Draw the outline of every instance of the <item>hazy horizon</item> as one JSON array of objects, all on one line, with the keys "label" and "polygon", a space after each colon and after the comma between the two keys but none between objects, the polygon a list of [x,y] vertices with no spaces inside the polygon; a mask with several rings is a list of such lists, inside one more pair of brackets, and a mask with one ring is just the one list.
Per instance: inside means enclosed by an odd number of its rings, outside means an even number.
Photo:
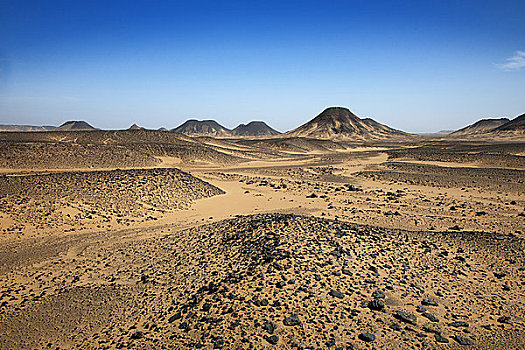
[{"label": "hazy horizon", "polygon": [[525,24],[521,17],[525,10],[523,1],[410,2],[294,1],[254,3],[237,1],[157,2],[95,1],[83,3],[64,1],[44,2],[7,0],[0,3],[0,124],[59,125],[68,120],[83,120],[100,129],[125,129],[134,123],[151,129],[176,127],[188,119],[213,119],[228,128],[259,119],[279,131],[291,130],[313,118],[328,106],[345,106],[361,118],[369,117],[394,128],[409,132],[431,132],[458,129],[484,118],[513,118],[525,112]]}]

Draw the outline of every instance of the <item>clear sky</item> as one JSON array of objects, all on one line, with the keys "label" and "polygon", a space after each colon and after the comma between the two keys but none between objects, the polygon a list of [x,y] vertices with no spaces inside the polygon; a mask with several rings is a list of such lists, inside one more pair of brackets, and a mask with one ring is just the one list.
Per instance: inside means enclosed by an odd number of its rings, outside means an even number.
[{"label": "clear sky", "polygon": [[525,112],[525,1],[306,1],[226,1],[121,1],[117,0],[53,1],[0,0],[0,124],[58,125],[67,120],[85,120],[100,128],[126,128],[135,123],[150,128],[175,127],[189,118],[211,118],[228,127],[253,120],[263,120],[280,131],[290,130],[312,118],[327,106],[346,106],[360,117],[371,117],[390,126],[411,132],[435,131],[458,128],[484,117],[514,117]]}]

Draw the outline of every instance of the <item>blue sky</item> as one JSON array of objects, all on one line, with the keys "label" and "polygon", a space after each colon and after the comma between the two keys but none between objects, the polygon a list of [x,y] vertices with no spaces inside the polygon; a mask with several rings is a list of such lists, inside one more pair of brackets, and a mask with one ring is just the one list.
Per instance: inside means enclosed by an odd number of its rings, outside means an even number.
[{"label": "blue sky", "polygon": [[433,131],[458,128],[482,118],[495,117],[514,117],[525,112],[525,1],[187,1],[46,1],[0,0],[0,123],[59,125],[66,120],[85,120],[100,128],[126,128],[134,122],[150,128],[173,128],[189,118],[211,118],[228,127],[253,120],[263,120],[280,131],[289,130],[307,121],[328,106],[345,106],[361,117],[370,117],[393,127],[412,132]]}]

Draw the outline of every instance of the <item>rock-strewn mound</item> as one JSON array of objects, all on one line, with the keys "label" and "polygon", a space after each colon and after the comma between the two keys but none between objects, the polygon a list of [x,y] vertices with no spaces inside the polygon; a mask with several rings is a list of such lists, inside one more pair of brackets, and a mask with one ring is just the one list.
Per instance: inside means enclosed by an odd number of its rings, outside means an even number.
[{"label": "rock-strewn mound", "polygon": [[39,227],[56,227],[63,225],[79,226],[83,222],[93,221],[110,222],[110,220],[125,221],[132,217],[153,218],[157,213],[188,208],[192,201],[224,193],[219,188],[179,170],[172,169],[146,169],[79,172],[68,172],[20,176],[0,176],[0,211],[12,218],[20,225],[35,225]]},{"label": "rock-strewn mound", "polygon": [[22,286],[32,291],[32,297],[22,302],[16,296],[21,287],[23,271],[16,271],[5,277],[0,290],[6,301],[0,314],[0,347],[40,348],[48,343],[88,348],[108,347],[113,348],[299,349],[320,348],[336,349],[375,348],[391,349],[455,347],[466,344],[489,348],[521,348],[525,343],[522,328],[524,317],[523,284],[513,282],[525,279],[519,268],[525,263],[523,240],[509,236],[465,232],[439,233],[390,230],[302,216],[270,214],[239,217],[182,231],[129,242],[117,240],[113,245],[86,249],[73,261],[57,260],[24,277],[29,281]]}]

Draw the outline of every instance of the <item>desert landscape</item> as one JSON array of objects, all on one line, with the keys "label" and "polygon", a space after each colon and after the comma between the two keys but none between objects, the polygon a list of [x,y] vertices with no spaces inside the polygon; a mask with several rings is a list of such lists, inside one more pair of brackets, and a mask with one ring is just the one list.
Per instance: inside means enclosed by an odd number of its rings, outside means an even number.
[{"label": "desert landscape", "polygon": [[60,127],[11,129],[0,134],[0,349],[514,349],[525,348],[525,114],[510,120],[482,121],[447,135],[416,135],[398,131],[368,118],[361,119],[344,107],[332,107],[290,132],[281,134],[262,122],[243,124],[231,131],[214,121],[191,120],[172,130],[148,130],[135,125],[126,130],[97,130],[85,122],[69,122]]}]

